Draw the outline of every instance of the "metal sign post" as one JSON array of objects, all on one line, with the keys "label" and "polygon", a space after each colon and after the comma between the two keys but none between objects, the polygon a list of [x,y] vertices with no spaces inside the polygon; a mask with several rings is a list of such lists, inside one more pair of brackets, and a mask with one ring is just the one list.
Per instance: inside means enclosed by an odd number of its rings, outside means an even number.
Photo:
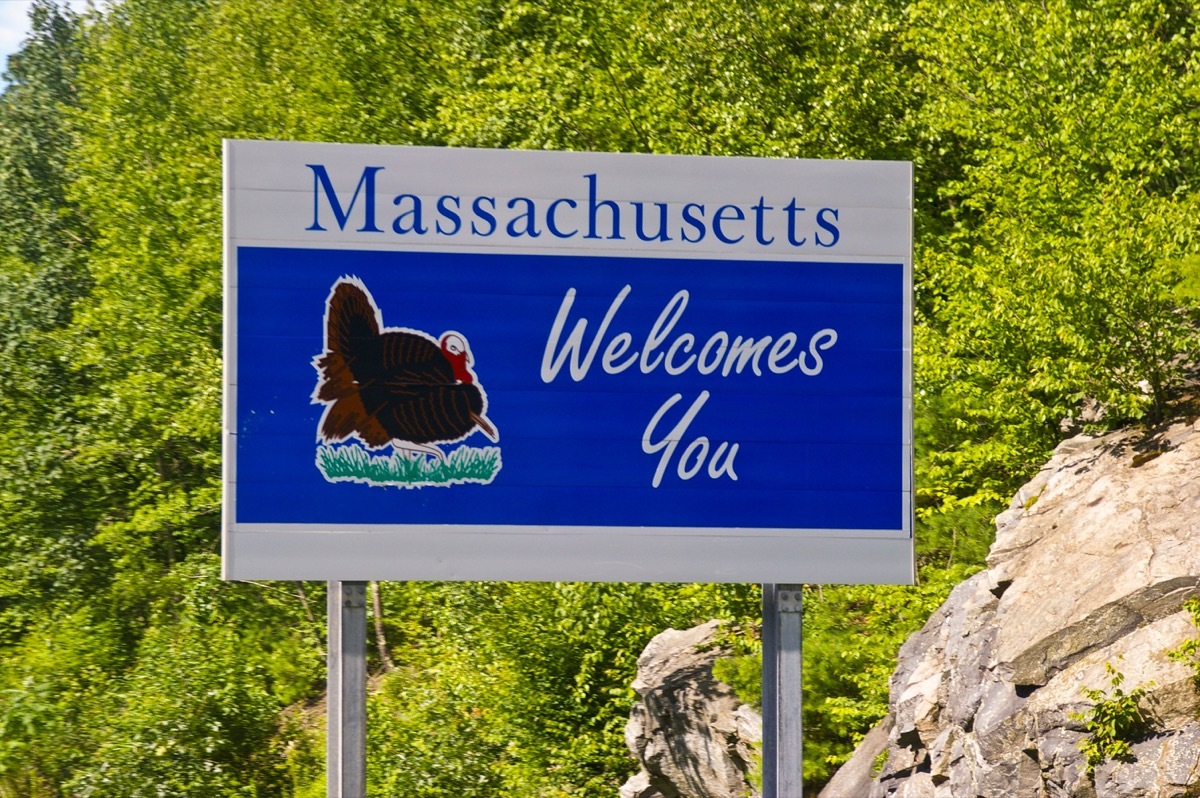
[{"label": "metal sign post", "polygon": [[763,798],[802,798],[803,789],[802,730],[802,660],[801,655],[803,586],[799,584],[762,584],[763,702]]},{"label": "metal sign post", "polygon": [[366,582],[330,581],[328,585],[327,798],[364,798],[366,791]]}]

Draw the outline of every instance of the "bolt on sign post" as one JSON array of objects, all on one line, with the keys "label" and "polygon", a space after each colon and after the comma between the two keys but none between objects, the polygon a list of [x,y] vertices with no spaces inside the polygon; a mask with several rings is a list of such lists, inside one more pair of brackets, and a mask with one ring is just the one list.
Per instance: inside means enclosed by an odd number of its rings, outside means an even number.
[{"label": "bolt on sign post", "polygon": [[912,172],[908,163],[510,151],[229,140],[225,146],[225,362],[223,570],[228,579],[377,580],[481,580],[910,583],[913,577],[911,372]]}]

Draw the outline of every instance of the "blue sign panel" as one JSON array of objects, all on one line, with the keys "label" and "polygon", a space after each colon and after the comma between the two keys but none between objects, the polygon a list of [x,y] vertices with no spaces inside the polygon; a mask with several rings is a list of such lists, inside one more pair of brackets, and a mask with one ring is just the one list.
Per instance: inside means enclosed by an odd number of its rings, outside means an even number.
[{"label": "blue sign panel", "polygon": [[[906,581],[911,571],[910,247],[906,223],[893,244],[853,229],[871,214],[870,203],[806,202],[752,185],[742,200],[606,199],[606,186],[620,196],[626,161],[552,162],[540,194],[518,185],[427,187],[437,170],[410,192],[383,186],[391,164],[379,149],[428,165],[430,150],[342,148],[334,159],[319,145],[277,145],[289,156],[292,183],[278,190],[296,210],[290,222],[265,206],[230,221],[227,251],[226,574],[233,577],[372,578],[706,579],[752,581]],[[653,538],[683,566],[603,563],[634,538]],[[679,166],[722,159],[653,159],[633,164]],[[854,560],[867,551],[874,565],[856,577]],[[227,184],[227,214],[239,195]],[[777,568],[788,557],[814,560]],[[274,232],[288,222],[295,236]]]}]

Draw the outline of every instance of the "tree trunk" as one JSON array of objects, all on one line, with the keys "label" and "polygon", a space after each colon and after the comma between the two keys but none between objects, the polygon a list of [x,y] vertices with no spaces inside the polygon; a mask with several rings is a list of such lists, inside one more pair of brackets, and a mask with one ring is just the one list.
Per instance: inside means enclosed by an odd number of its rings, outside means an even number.
[{"label": "tree trunk", "polygon": [[386,639],[383,623],[383,614],[380,588],[377,580],[370,583],[376,642],[377,649],[380,661],[385,672],[391,671],[394,667]]}]

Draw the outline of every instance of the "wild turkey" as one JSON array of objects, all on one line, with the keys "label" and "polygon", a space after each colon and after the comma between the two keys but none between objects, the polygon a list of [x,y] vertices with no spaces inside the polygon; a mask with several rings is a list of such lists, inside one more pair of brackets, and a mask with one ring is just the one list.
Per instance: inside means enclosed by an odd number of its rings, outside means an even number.
[{"label": "wild turkey", "polygon": [[318,439],[324,442],[341,442],[355,436],[372,450],[391,444],[395,449],[430,454],[442,459],[444,453],[434,444],[459,442],[478,429],[494,442],[499,440],[496,430],[485,416],[487,402],[471,368],[472,358],[463,335],[450,330],[438,339],[416,330],[383,327],[381,312],[363,282],[355,277],[342,277],[335,283],[327,301],[325,351],[313,361],[320,375],[313,399],[326,404],[318,429]]}]

